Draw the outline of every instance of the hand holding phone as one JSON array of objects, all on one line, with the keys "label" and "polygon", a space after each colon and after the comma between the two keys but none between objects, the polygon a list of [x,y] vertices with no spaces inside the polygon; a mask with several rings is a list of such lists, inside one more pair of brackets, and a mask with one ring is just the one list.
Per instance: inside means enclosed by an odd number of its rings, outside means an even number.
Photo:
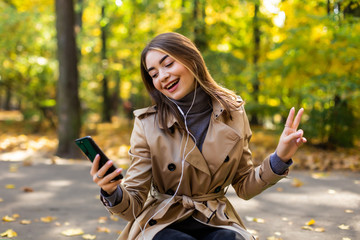
[{"label": "hand holding phone", "polygon": [[[91,137],[92,136],[87,136],[74,140],[77,145],[91,162],[93,162],[97,154],[101,155],[100,156],[99,169],[104,166],[109,159],[98,146],[95,142]],[[113,164],[104,175],[105,176],[111,173],[116,170],[116,168],[114,164]],[[122,173],[113,179],[113,181],[119,180],[123,178],[123,177]]]}]

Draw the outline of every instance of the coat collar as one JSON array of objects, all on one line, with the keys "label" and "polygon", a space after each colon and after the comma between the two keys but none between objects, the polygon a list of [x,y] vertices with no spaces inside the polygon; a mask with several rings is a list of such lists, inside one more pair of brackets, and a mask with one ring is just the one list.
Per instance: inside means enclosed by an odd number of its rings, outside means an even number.
[{"label": "coat collar", "polygon": [[[186,146],[185,152],[181,152],[186,156],[186,162],[187,162],[196,168],[210,176],[214,174],[224,162],[225,158],[229,155],[231,151],[241,138],[240,133],[236,130],[224,123],[221,117],[224,111],[222,105],[216,100],[212,100],[213,110],[208,129],[203,145],[202,153],[195,145],[195,143],[190,136],[186,144],[186,134],[185,134],[181,143],[182,149]],[[142,115],[157,113],[156,107],[152,105],[152,107],[137,110],[133,113],[138,117]],[[171,128],[177,121],[173,115],[170,115],[166,124],[166,128]],[[163,130],[164,126],[159,123],[159,127]],[[191,152],[191,154],[187,153]]]}]

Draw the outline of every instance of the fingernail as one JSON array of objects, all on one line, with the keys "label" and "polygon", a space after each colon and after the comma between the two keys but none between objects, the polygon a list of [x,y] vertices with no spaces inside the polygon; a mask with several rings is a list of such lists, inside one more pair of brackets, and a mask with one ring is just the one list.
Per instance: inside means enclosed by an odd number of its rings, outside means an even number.
[{"label": "fingernail", "polygon": [[115,171],[118,173],[119,173],[123,170],[120,168],[119,168]]},{"label": "fingernail", "polygon": [[112,161],[110,160],[106,163],[109,165],[113,164],[112,163]]}]

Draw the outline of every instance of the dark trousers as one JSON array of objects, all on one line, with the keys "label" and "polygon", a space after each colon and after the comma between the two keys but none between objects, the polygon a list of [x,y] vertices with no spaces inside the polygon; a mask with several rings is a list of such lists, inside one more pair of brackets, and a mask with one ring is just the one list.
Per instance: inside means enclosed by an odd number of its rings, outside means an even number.
[{"label": "dark trousers", "polygon": [[153,240],[170,240],[168,239],[175,240],[245,240],[243,236],[236,232],[231,230],[219,228],[212,227],[201,223],[193,218],[194,217],[190,217],[185,220],[181,222],[175,223],[170,225],[156,234]]}]

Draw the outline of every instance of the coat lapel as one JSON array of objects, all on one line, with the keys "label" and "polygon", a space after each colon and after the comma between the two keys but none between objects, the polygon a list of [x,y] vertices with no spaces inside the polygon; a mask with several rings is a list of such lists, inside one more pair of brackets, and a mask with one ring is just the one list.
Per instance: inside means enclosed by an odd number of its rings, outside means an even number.
[{"label": "coat lapel", "polygon": [[186,161],[187,162],[196,168],[209,175],[210,177],[210,173],[208,165],[204,157],[195,144],[195,143],[190,135],[188,138],[187,144],[186,142],[187,138],[187,134],[185,134],[183,138],[182,143],[181,149],[185,149],[184,148],[186,144],[185,152],[182,152],[183,155],[180,157],[184,157]]},{"label": "coat lapel", "polygon": [[217,102],[213,102],[213,114],[210,121],[209,126],[205,140],[203,144],[202,154],[206,161],[212,176],[219,168],[224,162],[224,161],[231,151],[241,138],[238,132],[220,120],[223,111],[220,104]]}]

